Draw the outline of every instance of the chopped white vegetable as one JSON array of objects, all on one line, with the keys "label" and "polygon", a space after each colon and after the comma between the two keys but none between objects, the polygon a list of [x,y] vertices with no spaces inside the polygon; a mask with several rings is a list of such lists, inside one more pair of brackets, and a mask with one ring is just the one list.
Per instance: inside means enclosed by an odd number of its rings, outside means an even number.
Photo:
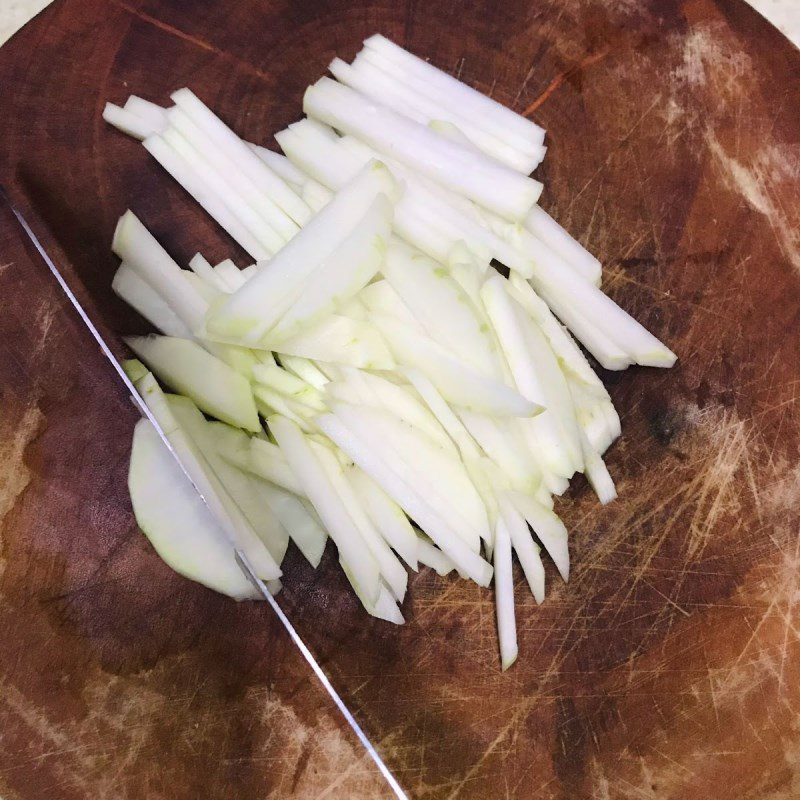
[{"label": "chopped white vegetable", "polygon": [[425,126],[411,120],[349,88],[324,77],[306,90],[303,103],[305,113],[343,132],[356,136],[386,155],[396,159],[456,192],[461,194],[510,220],[522,220],[541,195],[542,186],[539,182],[523,176],[487,157],[481,157],[473,151],[436,134]]},{"label": "chopped white vegetable", "polygon": [[352,574],[354,581],[368,603],[376,603],[380,590],[380,574],[379,567],[355,525],[346,507],[329,478],[325,469],[298,427],[288,419],[276,415],[269,418],[268,425],[308,498],[317,512]]},{"label": "chopped white vegetable", "polygon": [[154,335],[145,337],[126,337],[126,343],[151,370],[168,385],[194,400],[200,409],[208,414],[232,425],[256,432],[261,430],[250,385],[243,376],[190,340]]},{"label": "chopped white vegetable", "polygon": [[502,670],[507,670],[517,659],[518,651],[514,603],[514,592],[510,533],[502,516],[497,521],[495,534],[494,557],[495,599]]}]

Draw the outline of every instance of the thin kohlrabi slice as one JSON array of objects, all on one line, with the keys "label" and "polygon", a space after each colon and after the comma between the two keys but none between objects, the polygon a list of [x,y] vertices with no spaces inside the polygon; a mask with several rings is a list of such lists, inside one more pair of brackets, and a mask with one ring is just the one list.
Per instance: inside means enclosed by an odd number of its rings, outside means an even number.
[{"label": "thin kohlrabi slice", "polygon": [[254,153],[247,143],[242,140],[188,89],[184,88],[172,94],[172,100],[203,130],[214,140],[221,150],[225,152],[237,165],[240,171],[247,176],[258,186],[299,226],[306,224],[311,217],[311,211],[292,189],[263,161]]},{"label": "thin kohlrabi slice", "polygon": [[376,315],[394,317],[422,333],[422,327],[406,304],[387,280],[383,279],[372,282],[360,292],[359,296],[365,304],[368,310]]},{"label": "thin kohlrabi slice", "polygon": [[429,336],[458,356],[461,360],[488,377],[500,377],[500,370],[492,340],[487,329],[483,328],[470,300],[456,281],[450,277],[447,268],[395,238],[390,244],[382,271],[386,279],[397,292]]},{"label": "thin kohlrabi slice", "polygon": [[368,445],[337,417],[331,413],[318,417],[318,425],[355,463],[375,480],[392,499],[412,517],[415,521],[452,560],[465,574],[481,586],[487,586],[492,577],[492,567],[468,546],[445,518],[441,515],[384,460],[376,455],[373,448]]},{"label": "thin kohlrabi slice", "polygon": [[193,399],[204,412],[232,425],[252,431],[260,431],[260,425],[250,385],[245,378],[219,359],[204,350],[191,340],[160,336],[126,337],[126,342],[142,361],[146,363],[155,374],[171,387]]},{"label": "thin kohlrabi slice", "polygon": [[443,576],[447,575],[455,569],[455,564],[448,556],[430,542],[427,537],[419,536],[417,546],[419,563],[425,566],[432,568],[438,575]]},{"label": "thin kohlrabi slice", "polygon": [[457,120],[468,127],[474,141],[479,144],[479,151],[526,175],[530,173],[541,160],[538,152],[533,156],[526,156],[507,143],[480,129],[472,126],[463,118],[452,115],[439,104],[424,95],[405,86],[376,65],[365,60],[350,65],[336,57],[329,66],[329,70],[339,82],[343,83],[425,126],[438,115],[444,115]]},{"label": "thin kohlrabi slice", "polygon": [[250,143],[249,145],[252,151],[256,153],[267,165],[274,172],[287,183],[290,184],[295,191],[302,188],[308,179],[304,173],[292,164],[290,160],[285,156],[260,145]]},{"label": "thin kohlrabi slice", "polygon": [[557,515],[545,507],[532,496],[522,493],[513,491],[508,493],[509,498],[526,520],[540,540],[556,566],[561,576],[566,582],[569,578],[569,563],[568,536],[566,528]]},{"label": "thin kohlrabi slice", "polygon": [[545,571],[541,560],[539,547],[534,541],[524,518],[510,500],[506,497],[500,497],[500,517],[509,533],[512,546],[518,557],[529,586],[538,605],[544,601],[545,593]]},{"label": "thin kohlrabi slice", "polygon": [[345,133],[354,135],[381,152],[396,159],[436,181],[511,220],[521,220],[541,195],[542,186],[539,182],[521,175],[489,158],[480,156],[469,149],[440,137],[426,127],[371,100],[350,88],[324,77],[306,90],[303,103],[305,113]]},{"label": "thin kohlrabi slice", "polygon": [[[352,368],[342,367],[343,376],[347,384],[351,385],[355,388],[356,403],[384,409],[428,436],[432,441],[445,450],[455,454],[453,443],[437,420],[413,394],[413,389],[406,385],[399,385],[383,377]],[[344,402],[353,402],[351,399]]]},{"label": "thin kohlrabi slice", "polygon": [[[514,298],[540,327],[563,368],[585,383],[600,392],[604,396],[608,394],[586,358],[567,330],[562,326],[544,301],[538,297],[528,281],[512,271],[509,277],[509,291]],[[620,358],[625,359],[624,353]]]},{"label": "thin kohlrabi slice", "polygon": [[408,576],[401,563],[381,536],[362,507],[357,494],[348,480],[336,456],[330,449],[312,441],[309,445],[341,500],[360,535],[378,565],[382,578],[398,602],[402,602],[406,592]]},{"label": "thin kohlrabi slice", "polygon": [[259,364],[253,367],[253,377],[257,382],[282,394],[320,411],[326,410],[326,406],[322,395],[319,390],[299,378],[293,374],[274,364]]},{"label": "thin kohlrabi slice", "polygon": [[318,269],[324,269],[325,260],[335,256],[335,252],[355,227],[380,193],[393,197],[396,190],[394,181],[385,165],[375,162],[368,165],[272,259],[260,269],[259,273],[209,315],[206,326],[210,334],[241,337],[246,344],[255,345],[300,296],[310,276]]},{"label": "thin kohlrabi slice", "polygon": [[369,50],[381,54],[387,63],[394,65],[393,74],[416,77],[410,85],[424,92],[445,107],[453,109],[462,114],[466,114],[478,124],[484,126],[486,130],[494,130],[499,138],[513,137],[518,142],[515,146],[524,151],[532,144],[540,144],[544,141],[545,129],[486,95],[470,87],[451,75],[407,51],[382,35],[375,34],[364,41],[365,48],[361,52],[366,54]]},{"label": "thin kohlrabi slice", "polygon": [[192,338],[192,333],[180,318],[144,278],[139,275],[131,266],[124,261],[117,270],[112,283],[112,290],[162,333],[166,335],[184,338]]},{"label": "thin kohlrabi slice", "polygon": [[106,103],[102,115],[104,120],[121,131],[139,140],[143,140],[152,135],[160,132],[159,128],[149,120],[145,119],[129,110],[110,103]]},{"label": "thin kohlrabi slice", "polygon": [[352,573],[355,580],[369,603],[377,602],[380,589],[380,574],[379,567],[354,523],[339,495],[328,477],[325,469],[298,427],[288,419],[275,415],[268,419],[269,428],[304,490],[305,494],[311,502]]},{"label": "thin kohlrabi slice", "polygon": [[535,462],[527,451],[525,444],[515,430],[510,430],[508,424],[500,419],[495,419],[486,415],[462,410],[458,415],[469,433],[487,455],[508,477],[514,487],[522,491],[535,491],[541,480],[541,473]]},{"label": "thin kohlrabi slice", "polygon": [[331,409],[350,428],[358,427],[358,431],[375,446],[379,453],[390,454],[393,465],[439,513],[448,515],[459,524],[453,526],[475,552],[479,551],[480,539],[488,538],[488,521],[486,510],[461,461],[455,453],[444,451],[425,436],[383,409],[334,402]]},{"label": "thin kohlrabi slice", "polygon": [[[195,421],[193,429],[189,430],[190,421],[183,420],[173,401],[171,408],[181,424],[187,429],[233,501],[237,504],[276,562],[281,564],[288,545],[288,534],[271,508],[264,492],[266,485],[264,481],[232,465],[220,455],[220,449],[231,446],[248,438],[246,433],[220,422],[209,423],[201,419]],[[175,398],[180,401],[184,398]]]},{"label": "thin kohlrabi slice", "polygon": [[395,363],[390,351],[376,328],[371,324],[340,315],[332,314],[310,329],[290,338],[274,344],[274,350],[280,355],[285,354],[307,358],[319,362],[330,362],[334,364],[343,364],[364,369],[389,370],[394,369]]},{"label": "thin kohlrabi slice", "polygon": [[327,540],[327,534],[312,506],[301,500],[296,495],[270,484],[265,484],[262,490],[268,503],[296,546],[312,567],[317,568],[321,560]]},{"label": "thin kohlrabi slice", "polygon": [[179,574],[237,600],[255,599],[260,595],[238,566],[230,542],[149,421],[141,418],[134,431],[128,480],[130,496],[137,523],[164,562]]},{"label": "thin kohlrabi slice", "polygon": [[144,140],[143,145],[161,165],[239,245],[255,259],[266,259],[272,254],[272,250],[264,246],[216,193],[203,173],[199,171],[180,154],[160,135],[153,135]]},{"label": "thin kohlrabi slice", "polygon": [[540,240],[547,245],[593,283],[599,287],[602,277],[602,266],[600,261],[590,253],[544,210],[538,205],[534,205],[525,220],[524,226]]},{"label": "thin kohlrabi slice", "polygon": [[131,211],[126,211],[118,221],[112,243],[112,249],[121,260],[131,266],[163,299],[173,310],[190,330],[195,331],[201,326],[208,305],[186,280],[184,272]]},{"label": "thin kohlrabi slice", "polygon": [[393,208],[385,194],[378,194],[349,235],[326,261],[323,268],[313,275],[305,291],[270,331],[267,335],[270,340],[278,340],[292,336],[342,305],[366,286],[384,264],[391,227]]},{"label": "thin kohlrabi slice", "polygon": [[285,369],[318,390],[323,388],[330,380],[317,368],[312,361],[304,358],[284,354],[279,356],[280,363]]},{"label": "thin kohlrabi slice", "polygon": [[157,421],[194,484],[199,490],[211,512],[233,544],[241,549],[250,561],[258,576],[265,580],[271,580],[281,577],[280,569],[236,504],[232,500],[188,432],[179,425],[164,394],[150,372],[134,384]]},{"label": "thin kohlrabi slice", "polygon": [[222,456],[231,463],[301,497],[304,496],[302,487],[293,473],[279,447],[271,442],[258,438],[251,438],[246,449],[233,450],[227,449],[221,452]]},{"label": "thin kohlrabi slice", "polygon": [[221,173],[233,192],[263,220],[263,225],[273,231],[285,242],[298,232],[299,227],[269,196],[264,187],[256,184],[249,175],[239,170],[235,161],[193,120],[178,106],[166,111],[170,126],[183,136],[210,168]]},{"label": "thin kohlrabi slice", "polygon": [[412,570],[418,571],[418,537],[402,509],[360,468],[353,466],[347,469],[347,477],[363,504],[364,509],[389,546],[405,561]]},{"label": "thin kohlrabi slice", "polygon": [[518,651],[514,603],[514,592],[510,533],[502,515],[497,522],[495,533],[494,558],[495,600],[502,670],[506,671],[517,659]]},{"label": "thin kohlrabi slice", "polygon": [[585,464],[584,473],[602,505],[608,504],[617,497],[616,489],[609,472],[602,458],[595,448],[590,444],[585,434],[581,431],[581,442],[583,449],[583,456]]},{"label": "thin kohlrabi slice", "polygon": [[166,109],[165,108],[145,99],[135,95],[131,95],[125,103],[124,108],[139,117],[148,121],[158,133],[167,127]]},{"label": "thin kohlrabi slice", "polygon": [[189,262],[190,269],[200,278],[219,292],[229,293],[233,290],[224,279],[223,277],[217,274],[211,264],[200,253],[196,253]]},{"label": "thin kohlrabi slice", "polygon": [[223,279],[230,288],[231,292],[234,292],[241,288],[247,281],[242,272],[231,259],[226,259],[213,267],[216,274]]},{"label": "thin kohlrabi slice", "polygon": [[527,417],[541,411],[541,406],[528,400],[515,390],[497,381],[484,377],[450,355],[448,351],[429,338],[390,318],[383,318],[373,314],[371,319],[385,338],[394,356],[400,364],[418,369],[429,378],[448,401],[463,408],[499,416],[514,416]]},{"label": "thin kohlrabi slice", "polygon": [[[169,127],[161,136],[164,142],[183,158],[196,174],[200,175],[209,188],[247,229],[263,247],[273,253],[281,248],[288,239],[272,227],[266,219],[254,209],[230,183],[223,168],[218,168],[181,133],[175,127]],[[251,252],[254,258],[259,257]]]}]

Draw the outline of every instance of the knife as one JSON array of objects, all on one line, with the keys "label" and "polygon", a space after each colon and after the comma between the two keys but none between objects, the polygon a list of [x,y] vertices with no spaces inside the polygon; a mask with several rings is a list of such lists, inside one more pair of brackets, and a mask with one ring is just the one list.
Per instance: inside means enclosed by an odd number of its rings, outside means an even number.
[{"label": "knife", "polygon": [[[237,563],[246,577],[267,602],[315,675],[377,767],[398,800],[408,800],[406,794],[332,684],[330,680],[285,614],[263,581],[259,578],[245,553],[235,545],[231,534],[221,525],[233,549]],[[169,439],[82,305],[70,288],[66,280],[23,215],[11,200],[5,188],[0,184],[0,198],[11,211],[17,222],[48,268],[112,366],[141,413],[153,426],[164,444],[192,486],[215,519],[207,500],[191,476]]]}]

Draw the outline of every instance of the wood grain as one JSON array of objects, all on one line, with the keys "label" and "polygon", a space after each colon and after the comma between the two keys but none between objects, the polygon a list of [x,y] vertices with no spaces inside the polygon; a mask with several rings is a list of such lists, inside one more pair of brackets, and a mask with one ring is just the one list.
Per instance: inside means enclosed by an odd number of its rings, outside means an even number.
[{"label": "wood grain", "polygon": [[[528,108],[548,132],[544,205],[606,263],[605,287],[679,354],[679,365],[669,373],[643,369],[605,375],[623,419],[623,436],[608,456],[621,499],[602,509],[581,481],[558,506],[572,534],[573,577],[563,586],[548,564],[548,599],[538,609],[516,575],[521,658],[508,674],[499,673],[491,593],[425,571],[412,578],[403,629],[368,619],[357,607],[329,552],[318,575],[291,554],[282,602],[413,798],[755,798],[800,797],[800,653],[798,512],[800,508],[800,195],[800,55],[744,3],[719,0],[571,0],[399,3],[118,0],[61,0],[0,50],[0,177],[42,229],[47,243],[109,332],[144,331],[143,323],[111,296],[110,238],[117,215],[131,206],[183,263],[199,248],[212,259],[242,255],[133,141],[104,126],[99,115],[105,100],[122,101],[132,91],[164,104],[172,89],[188,84],[246,137],[269,144],[273,132],[298,116],[303,89],[336,53],[352,57],[364,36],[379,30],[520,110]],[[135,528],[126,492],[126,462],[135,412],[40,263],[24,248],[7,214],[0,217],[0,673],[0,795],[6,800],[41,798],[384,797],[384,787],[264,606],[228,602],[168,572]]]}]

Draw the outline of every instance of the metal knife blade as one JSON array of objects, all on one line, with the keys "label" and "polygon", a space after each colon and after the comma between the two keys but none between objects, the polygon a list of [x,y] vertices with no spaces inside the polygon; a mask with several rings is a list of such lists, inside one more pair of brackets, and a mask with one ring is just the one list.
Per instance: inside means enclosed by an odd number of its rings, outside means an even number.
[{"label": "metal knife blade", "polygon": [[[169,439],[82,305],[22,213],[11,200],[5,188],[0,184],[0,199],[9,208],[22,230],[52,274],[121,380],[142,415],[148,419],[194,489],[207,507],[211,510],[206,499],[172,445]],[[224,531],[231,543],[237,562],[245,575],[271,607],[286,631],[378,769],[398,800],[407,800],[406,794],[332,684],[330,680],[266,586],[263,580],[259,578],[245,553],[234,544],[230,533]]]}]

